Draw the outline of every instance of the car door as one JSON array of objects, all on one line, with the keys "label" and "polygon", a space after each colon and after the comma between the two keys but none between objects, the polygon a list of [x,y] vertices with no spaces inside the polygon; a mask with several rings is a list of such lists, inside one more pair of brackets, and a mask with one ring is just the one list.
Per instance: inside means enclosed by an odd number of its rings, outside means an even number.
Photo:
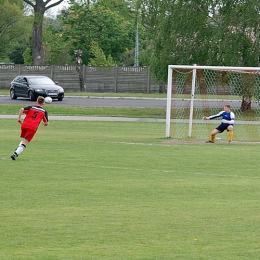
[{"label": "car door", "polygon": [[12,86],[14,90],[16,95],[19,96],[21,95],[21,85],[20,80],[21,82],[21,77],[17,77],[13,80],[12,85]]},{"label": "car door", "polygon": [[29,96],[28,95],[28,83],[26,78],[25,77],[21,77],[20,80],[20,92],[21,90],[20,94],[25,97]]}]

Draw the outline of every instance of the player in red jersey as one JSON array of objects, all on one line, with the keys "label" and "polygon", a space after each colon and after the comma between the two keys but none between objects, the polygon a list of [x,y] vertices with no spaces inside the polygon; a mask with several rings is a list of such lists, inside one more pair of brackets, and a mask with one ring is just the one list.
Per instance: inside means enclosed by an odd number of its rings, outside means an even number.
[{"label": "player in red jersey", "polygon": [[[23,139],[19,144],[15,151],[11,156],[12,160],[16,160],[16,159],[20,153],[22,153],[28,144],[33,138],[37,131],[39,124],[42,122],[44,126],[48,126],[49,122],[48,121],[48,115],[47,111],[43,108],[45,101],[44,97],[40,96],[37,98],[37,102],[35,106],[28,106],[20,109],[18,116],[18,123],[21,124],[21,138],[24,138]],[[26,115],[23,121],[22,122],[21,116],[22,118],[22,113]]]}]

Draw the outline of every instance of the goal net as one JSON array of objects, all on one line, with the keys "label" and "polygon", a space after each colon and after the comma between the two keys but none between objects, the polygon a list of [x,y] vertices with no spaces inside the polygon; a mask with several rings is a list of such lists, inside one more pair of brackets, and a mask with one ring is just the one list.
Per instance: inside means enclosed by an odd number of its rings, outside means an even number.
[{"label": "goal net", "polygon": [[[168,72],[167,100],[166,123],[166,138],[170,137],[178,139],[185,139],[190,138],[194,140],[207,140],[212,132],[220,123],[221,118],[206,121],[202,120],[203,116],[207,116],[214,115],[222,111],[225,105],[229,104],[235,115],[234,133],[233,140],[237,141],[260,142],[260,136],[260,67],[229,67],[207,66],[202,66],[168,65]],[[228,140],[226,131],[218,135],[216,139]]]}]

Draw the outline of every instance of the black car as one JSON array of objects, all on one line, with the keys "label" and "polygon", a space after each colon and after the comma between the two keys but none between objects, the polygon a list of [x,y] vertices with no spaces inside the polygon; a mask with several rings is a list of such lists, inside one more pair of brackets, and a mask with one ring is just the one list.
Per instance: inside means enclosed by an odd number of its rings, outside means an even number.
[{"label": "black car", "polygon": [[11,99],[17,99],[17,97],[23,97],[28,98],[32,101],[36,101],[37,97],[40,96],[46,97],[48,96],[52,98],[53,99],[57,99],[60,101],[62,101],[64,97],[64,90],[61,86],[57,85],[57,82],[52,81],[49,77],[45,76],[26,76],[20,75],[22,76],[18,76],[11,82],[10,87],[10,95]]}]

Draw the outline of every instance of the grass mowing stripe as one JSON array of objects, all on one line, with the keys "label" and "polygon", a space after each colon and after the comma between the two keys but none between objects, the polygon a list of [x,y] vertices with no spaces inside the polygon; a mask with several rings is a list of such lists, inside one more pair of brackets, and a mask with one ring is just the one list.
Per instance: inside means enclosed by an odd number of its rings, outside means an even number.
[{"label": "grass mowing stripe", "polygon": [[[199,175],[217,177],[237,178],[247,178],[260,179],[260,176],[245,176],[241,175],[223,174],[213,174],[202,172],[192,172],[171,170],[170,170],[169,170],[149,169],[150,173],[170,173],[184,175],[182,174],[191,175]],[[123,171],[121,170],[128,171],[147,171],[147,169],[140,168],[124,167],[111,166],[99,165],[95,165],[76,163],[60,163],[49,161],[45,161],[44,163],[49,165],[53,164],[58,165],[56,164],[67,166],[67,165],[74,166],[81,166],[89,168],[98,168],[106,170],[107,169],[113,169]],[[2,158],[2,160],[10,160],[12,159],[6,158]],[[34,163],[38,161],[32,160],[34,161],[29,160],[29,162]],[[39,163],[43,161],[39,161],[38,163]]]},{"label": "grass mowing stripe", "polygon": [[[68,107],[62,106],[55,106],[49,105],[44,108],[46,108],[50,116],[56,115],[63,116],[101,116],[118,117],[141,118],[158,118],[165,119],[166,113],[166,108],[128,108],[106,107],[86,107],[72,106]],[[21,107],[21,105],[0,105],[0,114],[5,115],[16,115]]]}]

